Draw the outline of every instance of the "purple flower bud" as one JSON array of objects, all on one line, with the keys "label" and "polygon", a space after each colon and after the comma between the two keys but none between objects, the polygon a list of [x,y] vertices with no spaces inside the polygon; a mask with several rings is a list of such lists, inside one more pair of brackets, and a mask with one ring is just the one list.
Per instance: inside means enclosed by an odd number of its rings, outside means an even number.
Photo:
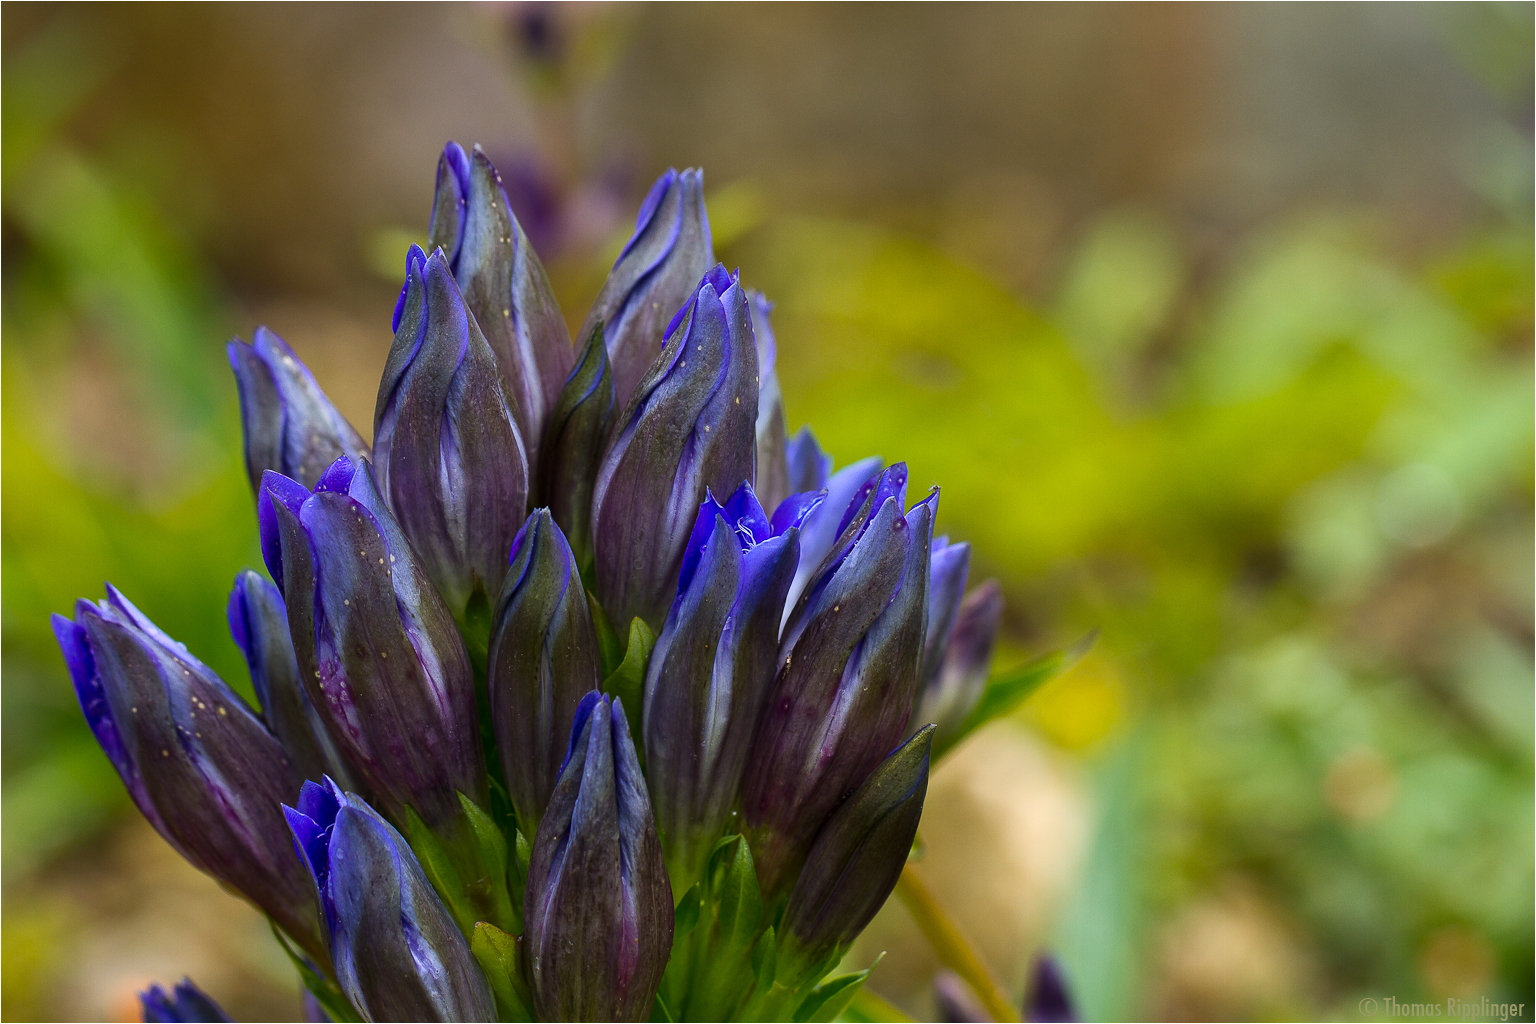
[{"label": "purple flower bud", "polygon": [[153,984],[139,994],[143,1021],[167,1024],[193,1024],[197,1022],[228,1022],[232,1020],[215,1001],[203,992],[188,978],[183,978],[169,993],[160,984]]},{"label": "purple flower bud", "polygon": [[600,686],[602,678],[599,651],[586,597],[571,550],[547,509],[534,512],[514,541],[511,565],[495,611],[488,669],[491,712],[507,788],[525,835],[534,835],[558,776],[581,698]]},{"label": "purple flower bud", "polygon": [[575,353],[544,268],[512,210],[499,173],[477,145],[468,157],[457,143],[449,142],[439,163],[435,199],[429,235],[429,249],[442,249],[462,292],[463,298],[494,355],[527,455],[532,480],[538,479],[537,462],[546,422],[573,363]]},{"label": "purple flower bud", "polygon": [[527,455],[491,349],[465,304],[441,249],[428,258],[413,245],[407,260],[407,281],[397,319],[397,332],[380,385],[375,420],[375,454],[380,486],[426,572],[460,623],[474,601],[482,621],[503,577],[512,540],[526,515],[529,477]]},{"label": "purple flower bud", "polygon": [[458,792],[484,806],[486,781],[471,667],[463,641],[446,606],[416,561],[402,531],[385,506],[370,467],[342,459],[325,472],[313,493],[276,474],[266,474],[258,504],[263,546],[273,578],[281,582],[301,678],[329,732],[359,778],[389,814],[403,821],[405,808],[413,808],[432,829],[462,814]]},{"label": "purple flower bud", "polygon": [[228,358],[236,376],[241,406],[246,465],[253,490],[258,490],[262,474],[269,469],[313,487],[322,472],[338,457],[367,458],[370,448],[324,394],[310,372],[280,337],[264,327],[258,327],[249,345],[236,337],[227,346]]},{"label": "purple flower bud", "polygon": [[303,686],[289,632],[287,611],[279,589],[255,572],[247,570],[238,575],[228,603],[227,614],[231,632],[246,661],[264,719],[303,778],[318,779],[329,774],[354,790],[350,771]]},{"label": "purple flower bud", "polygon": [[592,558],[591,521],[593,489],[603,448],[606,444],[614,411],[614,389],[600,322],[589,336],[577,364],[556,401],[545,436],[545,449],[541,464],[543,474],[538,493],[544,496],[552,515],[565,534],[580,564],[590,565]]},{"label": "purple flower bud", "polygon": [[898,463],[871,481],[830,553],[800,599],[781,638],[778,668],[769,704],[756,737],[744,791],[744,814],[765,898],[772,899],[791,881],[813,839],[830,814],[903,737],[916,695],[928,600],[928,575],[932,519],[937,505],[937,489],[903,516],[906,468]]},{"label": "purple flower bud", "polygon": [[837,961],[880,908],[894,887],[907,860],[920,819],[928,782],[932,728],[927,726],[876,765],[854,794],[839,806],[816,837],[785,906],[780,932],[791,977],[795,974],[793,963],[812,969]]},{"label": "purple flower bud", "polygon": [[683,553],[700,503],[708,491],[727,495],[754,477],[757,360],[746,296],[737,278],[718,265],[706,274],[690,302],[677,312],[667,336],[667,346],[631,399],[603,462],[594,487],[592,526],[596,551],[595,574],[598,593],[612,622],[623,624],[638,616],[655,629],[660,626],[675,594]]},{"label": "purple flower bud", "polygon": [[1054,957],[1047,953],[1038,954],[1034,962],[1023,1008],[1025,1022],[1075,1022],[1081,1020],[1060,968]]},{"label": "purple flower bud", "polygon": [[934,723],[937,727],[934,744],[941,753],[958,740],[960,729],[983,696],[988,681],[1003,604],[1001,588],[996,580],[988,580],[965,596],[955,615],[951,632],[935,673],[925,679],[914,723]]},{"label": "purple flower bud", "polygon": [[[785,415],[780,387],[776,372],[776,343],[769,316],[773,305],[759,292],[749,290],[754,338],[757,344],[759,389],[758,412],[756,423],[757,463],[754,489],[765,507],[774,508],[792,493],[787,460]],[[824,482],[806,490],[822,490]]]},{"label": "purple flower bud", "polygon": [[674,313],[689,300],[699,280],[715,261],[704,200],[702,171],[691,169],[680,172],[670,169],[654,184],[639,212],[634,235],[621,253],[579,333],[585,338],[599,321],[604,323],[609,360],[613,368],[618,404],[624,406],[661,354],[667,326]]},{"label": "purple flower bud", "polygon": [[969,985],[958,975],[948,970],[941,970],[935,975],[932,985],[939,1020],[947,1024],[991,1024],[993,1018]]},{"label": "purple flower bud", "polygon": [[88,725],[145,817],[189,862],[255,902],[319,963],[325,956],[312,892],[283,838],[279,804],[297,794],[301,781],[278,741],[257,716],[218,676],[162,631],[109,584],[106,602],[77,602],[75,620],[53,615],[53,626]]},{"label": "purple flower bud", "polygon": [[734,814],[751,745],[774,673],[780,613],[798,558],[798,524],[814,504],[785,502],[786,520],[771,523],[746,483],[722,507],[709,494],[701,507],[684,558],[678,594],[652,652],[645,685],[643,723],[648,783],[672,877],[683,890],[696,880],[716,840],[725,834]]},{"label": "purple flower bud", "polygon": [[524,946],[535,1009],[539,1020],[647,1021],[671,950],[674,904],[648,797],[621,703],[593,693],[583,700],[573,729],[569,753],[534,843],[527,882]]},{"label": "purple flower bud", "polygon": [[356,795],[343,792],[328,778],[322,784],[306,783],[295,807],[283,807],[299,859],[308,869],[327,921],[337,983],[350,1002],[367,1020],[496,1021],[491,992],[465,938],[429,882],[414,853],[399,832]]},{"label": "purple flower bud", "polygon": [[921,685],[925,690],[936,682],[958,613],[969,571],[970,548],[968,543],[949,544],[947,536],[934,539],[930,561],[930,583],[927,625],[921,674]]},{"label": "purple flower bud", "polygon": [[802,528],[800,563],[788,594],[783,617],[786,623],[794,606],[838,538],[842,521],[851,504],[864,486],[881,471],[881,459],[872,456],[858,461],[833,474],[833,459],[823,453],[808,427],[804,427],[787,446],[788,482],[791,492],[827,491],[826,499],[810,515]]}]

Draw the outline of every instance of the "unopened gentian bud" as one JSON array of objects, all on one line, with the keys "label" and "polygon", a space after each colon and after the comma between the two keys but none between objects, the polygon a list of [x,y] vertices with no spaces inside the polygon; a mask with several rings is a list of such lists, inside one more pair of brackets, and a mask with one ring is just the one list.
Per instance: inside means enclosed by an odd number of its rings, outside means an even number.
[{"label": "unopened gentian bud", "polygon": [[729,494],[754,477],[757,359],[746,296],[737,278],[718,265],[706,274],[688,304],[679,310],[669,330],[667,346],[638,389],[603,460],[594,488],[592,527],[596,552],[595,575],[598,594],[612,622],[623,624],[638,616],[658,630],[675,596],[683,553],[704,493]]},{"label": "unopened gentian bud", "polygon": [[403,822],[409,807],[432,829],[461,815],[460,792],[484,807],[487,786],[470,661],[453,618],[414,557],[399,526],[385,507],[370,466],[342,459],[327,471],[312,494],[288,478],[267,474],[257,509],[269,572],[281,583],[300,674],[312,701],[353,771],[388,814]]},{"label": "unopened gentian bud", "polygon": [[807,518],[802,528],[800,563],[788,594],[784,614],[786,623],[792,609],[838,538],[842,521],[851,503],[866,483],[881,471],[882,463],[879,457],[866,457],[834,473],[832,458],[824,453],[808,427],[804,427],[787,445],[788,487],[792,494],[826,490],[826,498]]},{"label": "unopened gentian bud", "polygon": [[263,717],[303,779],[315,780],[328,775],[355,790],[350,771],[302,683],[290,635],[286,607],[278,588],[255,572],[248,569],[238,575],[228,603],[227,616],[233,638],[246,660]]},{"label": "unopened gentian bud", "polygon": [[851,796],[838,807],[817,836],[785,906],[780,933],[789,975],[794,977],[796,964],[806,969],[825,968],[841,956],[885,902],[906,864],[921,815],[928,782],[932,727],[926,727],[881,761]]},{"label": "unopened gentian bud", "polygon": [[583,698],[602,683],[600,655],[586,597],[572,552],[547,509],[540,509],[531,516],[514,542],[510,567],[493,618],[494,630],[488,662],[488,681],[492,717],[507,788],[525,836],[534,835],[559,774],[578,706]]},{"label": "unopened gentian bud", "polygon": [[[754,490],[765,508],[775,508],[791,494],[786,446],[786,423],[781,391],[776,372],[776,340],[770,322],[771,303],[759,292],[749,291],[754,336],[758,355],[759,398],[756,424],[757,460]],[[822,490],[823,484],[806,490]]]},{"label": "unopened gentian bud", "polygon": [[169,991],[158,984],[153,984],[139,994],[143,1022],[159,1024],[193,1024],[197,1022],[227,1022],[232,1020],[217,1003],[186,977]]},{"label": "unopened gentian bud", "polygon": [[500,585],[513,537],[526,516],[529,477],[527,455],[491,349],[466,306],[441,249],[429,257],[413,246],[407,259],[407,281],[396,320],[397,333],[382,376],[376,409],[374,451],[381,489],[426,572],[459,622],[474,621],[465,632],[482,644],[490,606]]},{"label": "unopened gentian bud", "polygon": [[582,701],[572,734],[570,751],[533,846],[525,902],[524,948],[537,1018],[545,1020],[648,1021],[670,951],[673,928],[673,898],[645,787],[621,702],[592,693]]},{"label": "unopened gentian bud", "polygon": [[771,522],[748,484],[743,484],[721,507],[709,494],[700,509],[685,556],[676,599],[651,654],[644,692],[643,735],[650,792],[671,873],[681,890],[696,880],[716,840],[724,835],[736,810],[747,759],[775,669],[780,611],[798,559],[798,526],[815,501],[786,501]]},{"label": "unopened gentian bud", "polygon": [[237,338],[227,345],[228,357],[237,381],[241,407],[246,466],[253,490],[258,490],[262,474],[268,470],[279,472],[312,488],[322,472],[338,457],[360,458],[369,456],[369,447],[325,395],[311,373],[281,337],[264,327],[258,327],[250,345]]},{"label": "unopened gentian bud", "polygon": [[540,462],[542,477],[538,490],[565,535],[581,566],[590,565],[593,555],[591,535],[592,494],[602,452],[607,440],[614,412],[614,386],[603,337],[603,325],[599,322],[588,336],[577,363],[555,403],[545,435],[545,449]]},{"label": "unopened gentian bud", "polygon": [[1037,955],[1032,968],[1023,1008],[1023,1019],[1028,1022],[1044,1024],[1051,1022],[1075,1022],[1081,1019],[1061,969],[1054,957],[1047,952]]},{"label": "unopened gentian bud", "polygon": [[870,482],[862,492],[862,502],[849,510],[838,540],[799,601],[780,640],[778,668],[770,700],[756,738],[744,792],[744,814],[766,899],[783,892],[827,817],[903,737],[916,696],[928,600],[929,548],[938,490],[903,515],[906,467],[898,463]]},{"label": "unopened gentian bud", "polygon": [[279,805],[296,794],[302,782],[279,743],[257,715],[218,676],[156,626],[110,585],[107,601],[77,603],[75,620],[53,615],[53,626],[87,722],[146,819],[192,864],[255,902],[319,963],[325,956],[313,895],[283,838]]},{"label": "unopened gentian bud", "polygon": [[443,250],[468,307],[493,352],[524,444],[533,480],[537,479],[537,463],[543,432],[556,399],[572,367],[574,353],[569,334],[544,269],[512,211],[500,175],[477,145],[468,156],[458,144],[449,142],[440,158],[428,248]]},{"label": "unopened gentian bud", "polygon": [[946,536],[934,538],[930,559],[930,581],[928,615],[921,674],[921,686],[926,690],[937,678],[958,614],[969,572],[970,548],[968,543],[949,544]]},{"label": "unopened gentian bud", "polygon": [[699,280],[715,261],[704,202],[702,170],[668,171],[654,184],[639,211],[635,232],[612,269],[579,335],[586,338],[599,320],[604,323],[610,362],[613,368],[618,404],[623,408],[662,351],[666,327],[676,311],[688,301]]},{"label": "unopened gentian bud", "polygon": [[345,996],[368,1021],[495,1021],[492,993],[469,946],[402,835],[355,794],[342,792],[329,778],[321,783],[306,783],[295,805],[283,808],[299,860],[308,868],[328,926],[336,979]]},{"label": "unopened gentian bud", "polygon": [[918,708],[912,719],[913,724],[933,723],[938,727],[933,744],[941,754],[960,738],[962,727],[983,696],[988,681],[1003,605],[1002,590],[997,580],[988,580],[965,596],[957,612],[936,673],[924,681]]}]

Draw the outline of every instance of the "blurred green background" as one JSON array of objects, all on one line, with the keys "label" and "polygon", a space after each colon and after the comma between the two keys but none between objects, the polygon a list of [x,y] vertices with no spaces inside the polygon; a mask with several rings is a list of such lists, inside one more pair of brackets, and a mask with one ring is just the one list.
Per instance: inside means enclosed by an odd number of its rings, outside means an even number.
[{"label": "blurred green background", "polygon": [[[1056,949],[1090,1019],[1360,1018],[1362,998],[1533,1000],[1532,5],[1024,6],[6,6],[3,21],[3,1006],[6,1019],[133,1019],[136,988],[190,973],[240,1019],[281,1019],[296,1012],[296,983],[257,915],[181,863],[137,816],[82,722],[46,620],[111,581],[238,688],[250,690],[222,612],[234,572],[260,562],[223,342],[264,322],[288,339],[366,436],[406,244],[424,235],[437,153],[445,139],[486,145],[577,326],[653,177],[668,165],[705,167],[718,254],[773,299],[790,425],[809,421],[841,463],[869,453],[909,460],[916,485],[943,484],[939,529],[974,543],[973,580],[999,576],[1009,599],[1002,665],[1102,630],[1092,656],[940,767],[927,800],[925,874],[1016,994],[1035,949]],[[921,1019],[931,1013],[932,953],[893,905],[852,955],[890,953],[869,984]]]}]

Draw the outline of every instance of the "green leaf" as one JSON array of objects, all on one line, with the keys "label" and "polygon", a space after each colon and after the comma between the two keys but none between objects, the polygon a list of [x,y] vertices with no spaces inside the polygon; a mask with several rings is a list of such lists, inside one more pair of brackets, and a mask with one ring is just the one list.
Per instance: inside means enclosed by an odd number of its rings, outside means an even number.
[{"label": "green leaf", "polygon": [[622,701],[632,737],[635,741],[637,751],[643,759],[643,745],[641,741],[641,706],[644,682],[648,660],[655,643],[655,636],[645,622],[636,616],[631,622],[624,656],[617,668],[604,680],[603,690]]},{"label": "green leaf", "polygon": [[751,963],[755,979],[755,988],[758,993],[766,993],[773,983],[776,973],[777,950],[775,929],[770,925],[759,938],[753,950]]},{"label": "green leaf", "polygon": [[650,1020],[655,1024],[672,1024],[676,1019],[669,1009],[660,992],[659,991],[653,1003]]},{"label": "green leaf", "polygon": [[478,889],[483,889],[481,902],[489,912],[489,921],[499,927],[515,934],[521,932],[521,919],[514,906],[508,887],[508,851],[505,835],[490,816],[477,804],[462,793],[458,793],[459,800],[468,818],[476,844],[480,863],[485,870],[485,876],[474,885]]},{"label": "green leaf", "polygon": [[526,890],[528,872],[531,859],[531,844],[520,829],[514,829],[513,855],[509,863],[510,885],[520,897]]},{"label": "green leaf", "polygon": [[624,650],[600,603],[589,589],[587,593],[588,604],[599,648],[601,668],[605,678],[617,669],[624,655]]},{"label": "green leaf", "polygon": [[700,887],[696,884],[688,890],[675,908],[674,946],[680,938],[689,934],[698,924],[701,908]]},{"label": "green leaf", "polygon": [[482,967],[494,995],[500,1019],[504,1021],[531,1021],[533,1017],[518,983],[520,979],[518,942],[515,937],[487,922],[478,922],[470,938],[471,950]]},{"label": "green leaf", "polygon": [[852,1002],[870,973],[883,957],[883,952],[870,967],[862,971],[833,978],[817,986],[801,1003],[794,1015],[794,1020],[805,1024],[834,1021]]},{"label": "green leaf", "polygon": [[468,908],[468,901],[462,880],[441,841],[426,825],[413,809],[405,808],[405,836],[428,878],[465,936],[472,935],[475,920]]},{"label": "green leaf", "polygon": [[750,847],[743,837],[735,836],[734,852],[729,855],[729,861],[718,890],[718,926],[722,953],[728,955],[746,951],[755,936],[762,917],[762,901]]},{"label": "green leaf", "polygon": [[318,972],[308,958],[293,948],[289,941],[276,924],[268,920],[280,946],[299,972],[302,982],[325,1010],[330,1019],[341,1024],[361,1024],[362,1018],[335,984]]},{"label": "green leaf", "polygon": [[1076,665],[1091,649],[1098,636],[1096,629],[1068,649],[1047,654],[990,680],[980,700],[958,729],[942,745],[935,743],[932,757],[936,760],[955,747],[959,742],[982,726],[1013,711],[1045,683]]}]

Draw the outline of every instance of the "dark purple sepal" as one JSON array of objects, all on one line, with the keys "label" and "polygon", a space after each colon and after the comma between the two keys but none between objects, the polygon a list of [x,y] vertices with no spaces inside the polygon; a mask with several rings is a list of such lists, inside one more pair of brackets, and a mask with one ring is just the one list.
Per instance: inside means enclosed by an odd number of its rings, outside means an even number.
[{"label": "dark purple sepal", "polygon": [[293,511],[288,503],[275,499],[266,506],[280,546],[290,630],[303,684],[336,744],[357,777],[386,811],[402,820],[409,807],[433,830],[462,817],[459,792],[484,806],[487,786],[470,661],[454,620],[415,559],[400,530],[384,505],[367,462],[354,466],[340,464],[323,478],[322,485]]},{"label": "dark purple sepal", "polygon": [[538,480],[538,465],[544,432],[557,397],[571,370],[575,354],[566,324],[559,310],[544,268],[512,210],[499,173],[478,145],[469,156],[455,143],[449,142],[439,165],[438,188],[429,235],[429,250],[441,247],[462,292],[463,298],[494,355],[526,452],[531,480]]},{"label": "dark purple sepal", "polygon": [[306,786],[297,808],[285,808],[295,845],[308,865],[326,911],[336,980],[348,1000],[368,1020],[431,1021],[495,1021],[491,991],[465,939],[403,837],[364,801],[327,780],[320,786]]},{"label": "dark purple sepal", "polygon": [[299,668],[289,632],[287,609],[278,588],[255,572],[248,569],[238,575],[226,609],[232,636],[246,661],[264,720],[282,745],[301,778],[314,780],[329,774],[350,789],[358,789],[349,769],[315,708],[299,676]]},{"label": "dark purple sepal", "polygon": [[243,894],[262,909],[319,963],[325,958],[313,894],[286,841],[275,840],[283,824],[278,806],[299,792],[300,778],[277,740],[258,716],[212,671],[160,630],[109,584],[107,600],[97,604],[79,601],[74,622],[56,614],[53,621],[85,718],[137,804],[156,829],[195,866]]},{"label": "dark purple sepal", "polygon": [[594,489],[592,522],[597,592],[612,622],[621,624],[639,616],[654,630],[660,627],[675,595],[684,549],[706,491],[728,495],[753,478],[755,457],[756,357],[746,296],[737,279],[718,265],[706,275],[672,331],[664,351],[636,391],[620,421],[620,428],[604,456]]},{"label": "dark purple sepal", "polygon": [[986,690],[1004,603],[1000,584],[994,579],[984,582],[964,597],[957,612],[937,672],[925,681],[912,722],[916,724],[931,722],[936,725],[935,746],[943,753],[961,736],[960,731]]},{"label": "dark purple sepal", "polygon": [[796,963],[808,968],[841,956],[878,911],[892,891],[909,856],[921,815],[928,782],[933,727],[926,727],[878,763],[854,793],[837,808],[816,837],[786,903],[780,927],[781,955],[788,957],[788,974],[794,977]]},{"label": "dark purple sepal", "polygon": [[652,652],[644,689],[643,733],[650,794],[671,873],[681,890],[695,882],[716,840],[726,833],[738,806],[747,759],[774,672],[780,611],[798,558],[798,531],[794,526],[775,534],[747,484],[722,507],[708,497],[701,508],[685,562],[682,586]]},{"label": "dark purple sepal", "polygon": [[646,789],[620,700],[586,700],[575,722],[570,751],[533,845],[524,908],[526,927],[523,946],[537,1019],[546,1020],[648,1021],[671,948],[674,916],[672,895]]},{"label": "dark purple sepal", "polygon": [[838,805],[903,737],[915,701],[926,616],[931,531],[938,490],[903,515],[900,494],[888,495],[875,510],[870,497],[839,543],[855,538],[827,558],[825,574],[807,593],[783,637],[770,700],[757,735],[744,790],[744,816],[766,900],[786,890],[817,832]]},{"label": "dark purple sepal", "polygon": [[590,565],[593,557],[591,522],[593,488],[615,411],[613,380],[603,339],[603,324],[595,324],[570,376],[555,403],[545,435],[545,447],[540,463],[542,476],[536,491],[564,532],[580,565]]},{"label": "dark purple sepal", "polygon": [[414,246],[407,260],[407,290],[398,329],[381,382],[375,414],[374,452],[380,487],[424,569],[460,623],[475,599],[487,610],[500,584],[513,538],[526,516],[529,479],[527,451],[490,346],[469,310],[441,249],[426,257]]},{"label": "dark purple sepal", "polygon": [[533,835],[557,780],[579,703],[602,682],[599,650],[586,596],[572,552],[547,508],[535,511],[514,541],[511,563],[493,617],[493,635],[487,664],[491,713],[507,789],[525,835]]},{"label": "dark purple sepal", "polygon": [[638,214],[635,232],[612,269],[578,336],[586,337],[598,321],[604,322],[608,354],[613,369],[618,405],[625,405],[662,351],[667,328],[675,313],[688,301],[700,278],[715,261],[704,200],[702,171],[691,168],[680,173],[670,169],[654,184]]},{"label": "dark purple sepal", "polygon": [[188,978],[184,978],[169,991],[156,983],[139,994],[143,1021],[147,1024],[215,1024],[232,1020],[217,1002],[201,990]]},{"label": "dark purple sepal", "polygon": [[253,490],[259,490],[262,474],[270,469],[312,486],[324,468],[343,455],[353,458],[368,457],[370,448],[324,394],[308,369],[279,336],[264,327],[258,327],[250,345],[236,337],[227,346],[228,359],[237,381],[241,407],[246,465]]},{"label": "dark purple sepal", "polygon": [[789,446],[789,486],[793,493],[825,492],[825,499],[806,519],[802,526],[800,563],[788,594],[784,616],[786,623],[793,608],[838,539],[843,518],[850,505],[868,482],[881,472],[882,460],[871,455],[833,473],[831,458],[823,454],[808,428],[803,428]]}]

